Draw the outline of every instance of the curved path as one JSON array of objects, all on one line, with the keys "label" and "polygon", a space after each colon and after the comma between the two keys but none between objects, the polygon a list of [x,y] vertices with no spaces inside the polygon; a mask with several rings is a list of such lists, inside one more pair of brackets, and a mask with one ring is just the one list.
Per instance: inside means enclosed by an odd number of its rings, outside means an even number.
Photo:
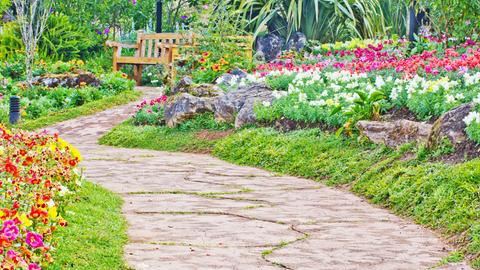
[{"label": "curved path", "polygon": [[[206,155],[171,153],[133,149],[121,149],[97,145],[98,137],[130,116],[135,107],[131,104],[94,115],[65,122],[49,128],[50,132],[57,132],[80,149],[84,157],[85,176],[90,180],[100,184],[120,194],[125,200],[123,211],[129,223],[128,233],[130,241],[125,250],[126,259],[132,268],[141,270],[170,269],[366,269],[372,270],[430,269],[449,253],[450,248],[434,233],[372,205],[350,193],[330,188],[313,181],[289,176],[280,176],[258,169],[233,165]],[[463,264],[444,266],[436,269],[471,269]],[[146,91],[144,97],[153,97],[155,93]]]}]

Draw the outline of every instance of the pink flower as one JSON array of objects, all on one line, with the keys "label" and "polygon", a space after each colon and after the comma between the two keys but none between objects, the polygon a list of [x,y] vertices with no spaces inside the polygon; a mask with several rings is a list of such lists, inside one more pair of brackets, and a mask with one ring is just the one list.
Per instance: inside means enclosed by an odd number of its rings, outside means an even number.
[{"label": "pink flower", "polygon": [[28,231],[26,235],[26,243],[32,247],[35,248],[40,248],[44,246],[43,239],[42,235],[34,233],[30,231]]},{"label": "pink flower", "polygon": [[13,250],[9,250],[8,252],[7,250],[7,258],[9,259],[13,259],[17,257],[18,255],[18,253]]},{"label": "pink flower", "polygon": [[8,220],[4,222],[2,230],[1,229],[0,234],[4,235],[6,238],[12,241],[16,239],[18,236],[19,232],[19,228],[18,228],[13,220]]},{"label": "pink flower", "polygon": [[32,263],[28,265],[28,270],[41,270],[41,267],[35,263]]}]

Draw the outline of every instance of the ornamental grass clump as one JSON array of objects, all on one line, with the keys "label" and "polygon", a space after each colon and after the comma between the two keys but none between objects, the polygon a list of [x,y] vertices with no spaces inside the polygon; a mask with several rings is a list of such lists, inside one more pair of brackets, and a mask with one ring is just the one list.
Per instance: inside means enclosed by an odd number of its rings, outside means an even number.
[{"label": "ornamental grass clump", "polygon": [[62,217],[65,212],[65,208],[72,196],[79,188],[81,184],[81,177],[76,168],[81,158],[78,150],[56,135],[52,136],[45,133],[32,133],[19,130],[9,130],[0,125],[0,189],[0,269],[20,269],[37,270],[47,266],[53,262],[52,252],[56,244],[53,237],[58,227],[67,225],[67,221]]}]

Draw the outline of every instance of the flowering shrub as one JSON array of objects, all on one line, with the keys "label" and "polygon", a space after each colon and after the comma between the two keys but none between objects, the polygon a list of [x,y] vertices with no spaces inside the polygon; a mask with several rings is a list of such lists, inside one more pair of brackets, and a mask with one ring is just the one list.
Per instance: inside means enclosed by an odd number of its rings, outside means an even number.
[{"label": "flowering shrub", "polygon": [[59,226],[66,226],[67,222],[62,217],[71,194],[78,190],[82,180],[76,170],[77,164],[82,160],[79,151],[57,136],[52,136],[42,133],[30,133],[17,130],[10,131],[0,125],[0,189],[1,199],[0,204],[0,261],[1,269],[19,269],[38,270],[54,261],[51,254],[55,247],[52,236]]},{"label": "flowering shrub", "polygon": [[241,43],[248,43],[248,40],[237,39],[232,37],[222,36],[217,34],[213,34],[198,41],[199,48],[183,48],[182,54],[184,55],[182,62],[182,67],[179,72],[191,74],[192,78],[198,83],[211,83],[222,74],[230,71],[236,68],[245,69],[250,69],[253,67],[251,58],[247,55],[247,51],[238,44]]},{"label": "flowering shrub", "polygon": [[168,97],[164,95],[160,97],[149,101],[145,100],[137,106],[137,111],[134,116],[134,125],[158,125],[163,124],[164,120],[164,107]]}]

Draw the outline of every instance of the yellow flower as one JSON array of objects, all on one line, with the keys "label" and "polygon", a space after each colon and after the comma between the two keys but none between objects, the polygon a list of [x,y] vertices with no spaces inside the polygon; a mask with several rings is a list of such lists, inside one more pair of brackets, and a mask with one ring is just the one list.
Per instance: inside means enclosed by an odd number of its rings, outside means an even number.
[{"label": "yellow flower", "polygon": [[72,156],[78,159],[78,161],[82,161],[82,157],[79,150],[76,148],[72,146],[71,147],[71,152]]},{"label": "yellow flower", "polygon": [[76,64],[80,66],[83,66],[85,64],[83,60],[77,60]]},{"label": "yellow flower", "polygon": [[25,215],[27,214],[22,214],[19,219],[21,221],[22,225],[26,226],[24,227],[29,227],[31,226],[33,222]]},{"label": "yellow flower", "polygon": [[57,209],[56,207],[52,207],[48,209],[48,216],[51,218],[56,218],[58,216]]}]

